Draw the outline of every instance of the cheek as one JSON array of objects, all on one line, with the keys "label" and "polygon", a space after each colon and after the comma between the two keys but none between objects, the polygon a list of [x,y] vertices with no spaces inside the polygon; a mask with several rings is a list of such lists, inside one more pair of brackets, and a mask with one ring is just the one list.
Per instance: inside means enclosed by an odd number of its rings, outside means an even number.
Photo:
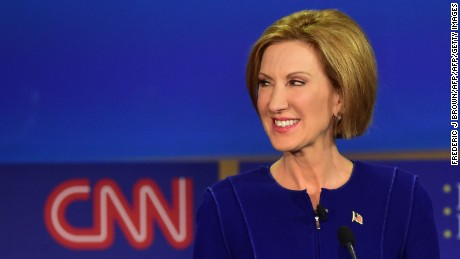
[{"label": "cheek", "polygon": [[260,98],[258,98],[257,101],[257,109],[259,113],[259,114],[263,112],[263,109]]},{"label": "cheek", "polygon": [[317,109],[319,101],[318,98],[313,95],[309,94],[306,94],[302,92],[296,92],[291,95],[290,98],[292,105],[296,107],[299,111],[298,112],[311,115],[314,114],[318,113],[318,109]]},{"label": "cheek", "polygon": [[330,113],[330,109],[329,100],[323,96],[303,95],[297,95],[296,102],[302,113],[308,117],[310,121],[313,120],[317,121],[324,119],[328,119],[328,114]]},{"label": "cheek", "polygon": [[257,101],[257,108],[259,112],[259,114],[263,113],[267,108],[269,99],[267,98],[267,94],[260,91],[259,90]]}]

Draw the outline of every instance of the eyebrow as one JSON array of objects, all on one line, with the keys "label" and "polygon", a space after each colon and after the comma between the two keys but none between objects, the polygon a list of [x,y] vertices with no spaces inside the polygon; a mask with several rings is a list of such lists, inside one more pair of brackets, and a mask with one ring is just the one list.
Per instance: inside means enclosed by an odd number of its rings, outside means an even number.
[{"label": "eyebrow", "polygon": [[[301,71],[295,71],[297,72],[292,72],[287,75],[288,78],[294,76],[298,74],[302,74],[306,75],[311,76],[311,74],[307,72]],[[260,76],[261,75],[268,78],[272,78],[266,74],[262,72],[258,72],[260,73],[258,75]]]},{"label": "eyebrow", "polygon": [[299,74],[304,74],[310,76],[311,76],[311,74],[307,72],[301,71],[297,71],[295,72],[289,73],[288,76],[289,77]]}]

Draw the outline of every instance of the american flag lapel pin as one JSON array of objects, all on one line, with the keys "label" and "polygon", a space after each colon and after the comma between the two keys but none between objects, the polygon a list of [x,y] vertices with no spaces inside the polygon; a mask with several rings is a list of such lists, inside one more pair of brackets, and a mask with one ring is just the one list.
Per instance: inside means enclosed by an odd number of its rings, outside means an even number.
[{"label": "american flag lapel pin", "polygon": [[361,215],[354,211],[352,211],[352,222],[356,222],[362,225],[363,225],[363,217]]}]

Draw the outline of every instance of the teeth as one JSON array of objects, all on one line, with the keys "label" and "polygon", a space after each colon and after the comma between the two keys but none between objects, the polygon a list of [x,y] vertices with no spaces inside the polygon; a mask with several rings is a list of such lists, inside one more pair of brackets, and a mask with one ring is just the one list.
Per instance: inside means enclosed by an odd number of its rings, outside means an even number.
[{"label": "teeth", "polygon": [[274,121],[276,126],[281,127],[286,127],[291,126],[299,122],[300,120],[296,119],[298,120],[286,120],[280,121],[282,120],[276,120]]}]

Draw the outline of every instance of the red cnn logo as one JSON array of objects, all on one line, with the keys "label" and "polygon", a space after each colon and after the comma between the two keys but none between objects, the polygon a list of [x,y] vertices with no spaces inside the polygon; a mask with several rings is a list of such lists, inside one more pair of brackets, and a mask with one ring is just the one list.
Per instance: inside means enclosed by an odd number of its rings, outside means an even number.
[{"label": "red cnn logo", "polygon": [[[64,182],[57,186],[47,198],[44,214],[45,222],[48,231],[55,240],[65,247],[78,250],[95,249],[105,249],[111,246],[114,238],[114,223],[117,222],[130,245],[137,249],[144,249],[150,246],[154,239],[153,223],[159,226],[168,243],[175,249],[182,249],[187,247],[191,244],[193,237],[193,201],[192,180],[185,178],[173,178],[171,184],[172,188],[172,199],[169,205],[157,184],[150,179],[141,179],[133,186],[133,204],[130,206],[117,184],[112,179],[103,179],[97,182],[92,191],[88,179],[72,179]],[[66,209],[73,202],[90,200],[91,198],[93,203],[93,226],[89,228],[73,227],[66,219]]]}]

